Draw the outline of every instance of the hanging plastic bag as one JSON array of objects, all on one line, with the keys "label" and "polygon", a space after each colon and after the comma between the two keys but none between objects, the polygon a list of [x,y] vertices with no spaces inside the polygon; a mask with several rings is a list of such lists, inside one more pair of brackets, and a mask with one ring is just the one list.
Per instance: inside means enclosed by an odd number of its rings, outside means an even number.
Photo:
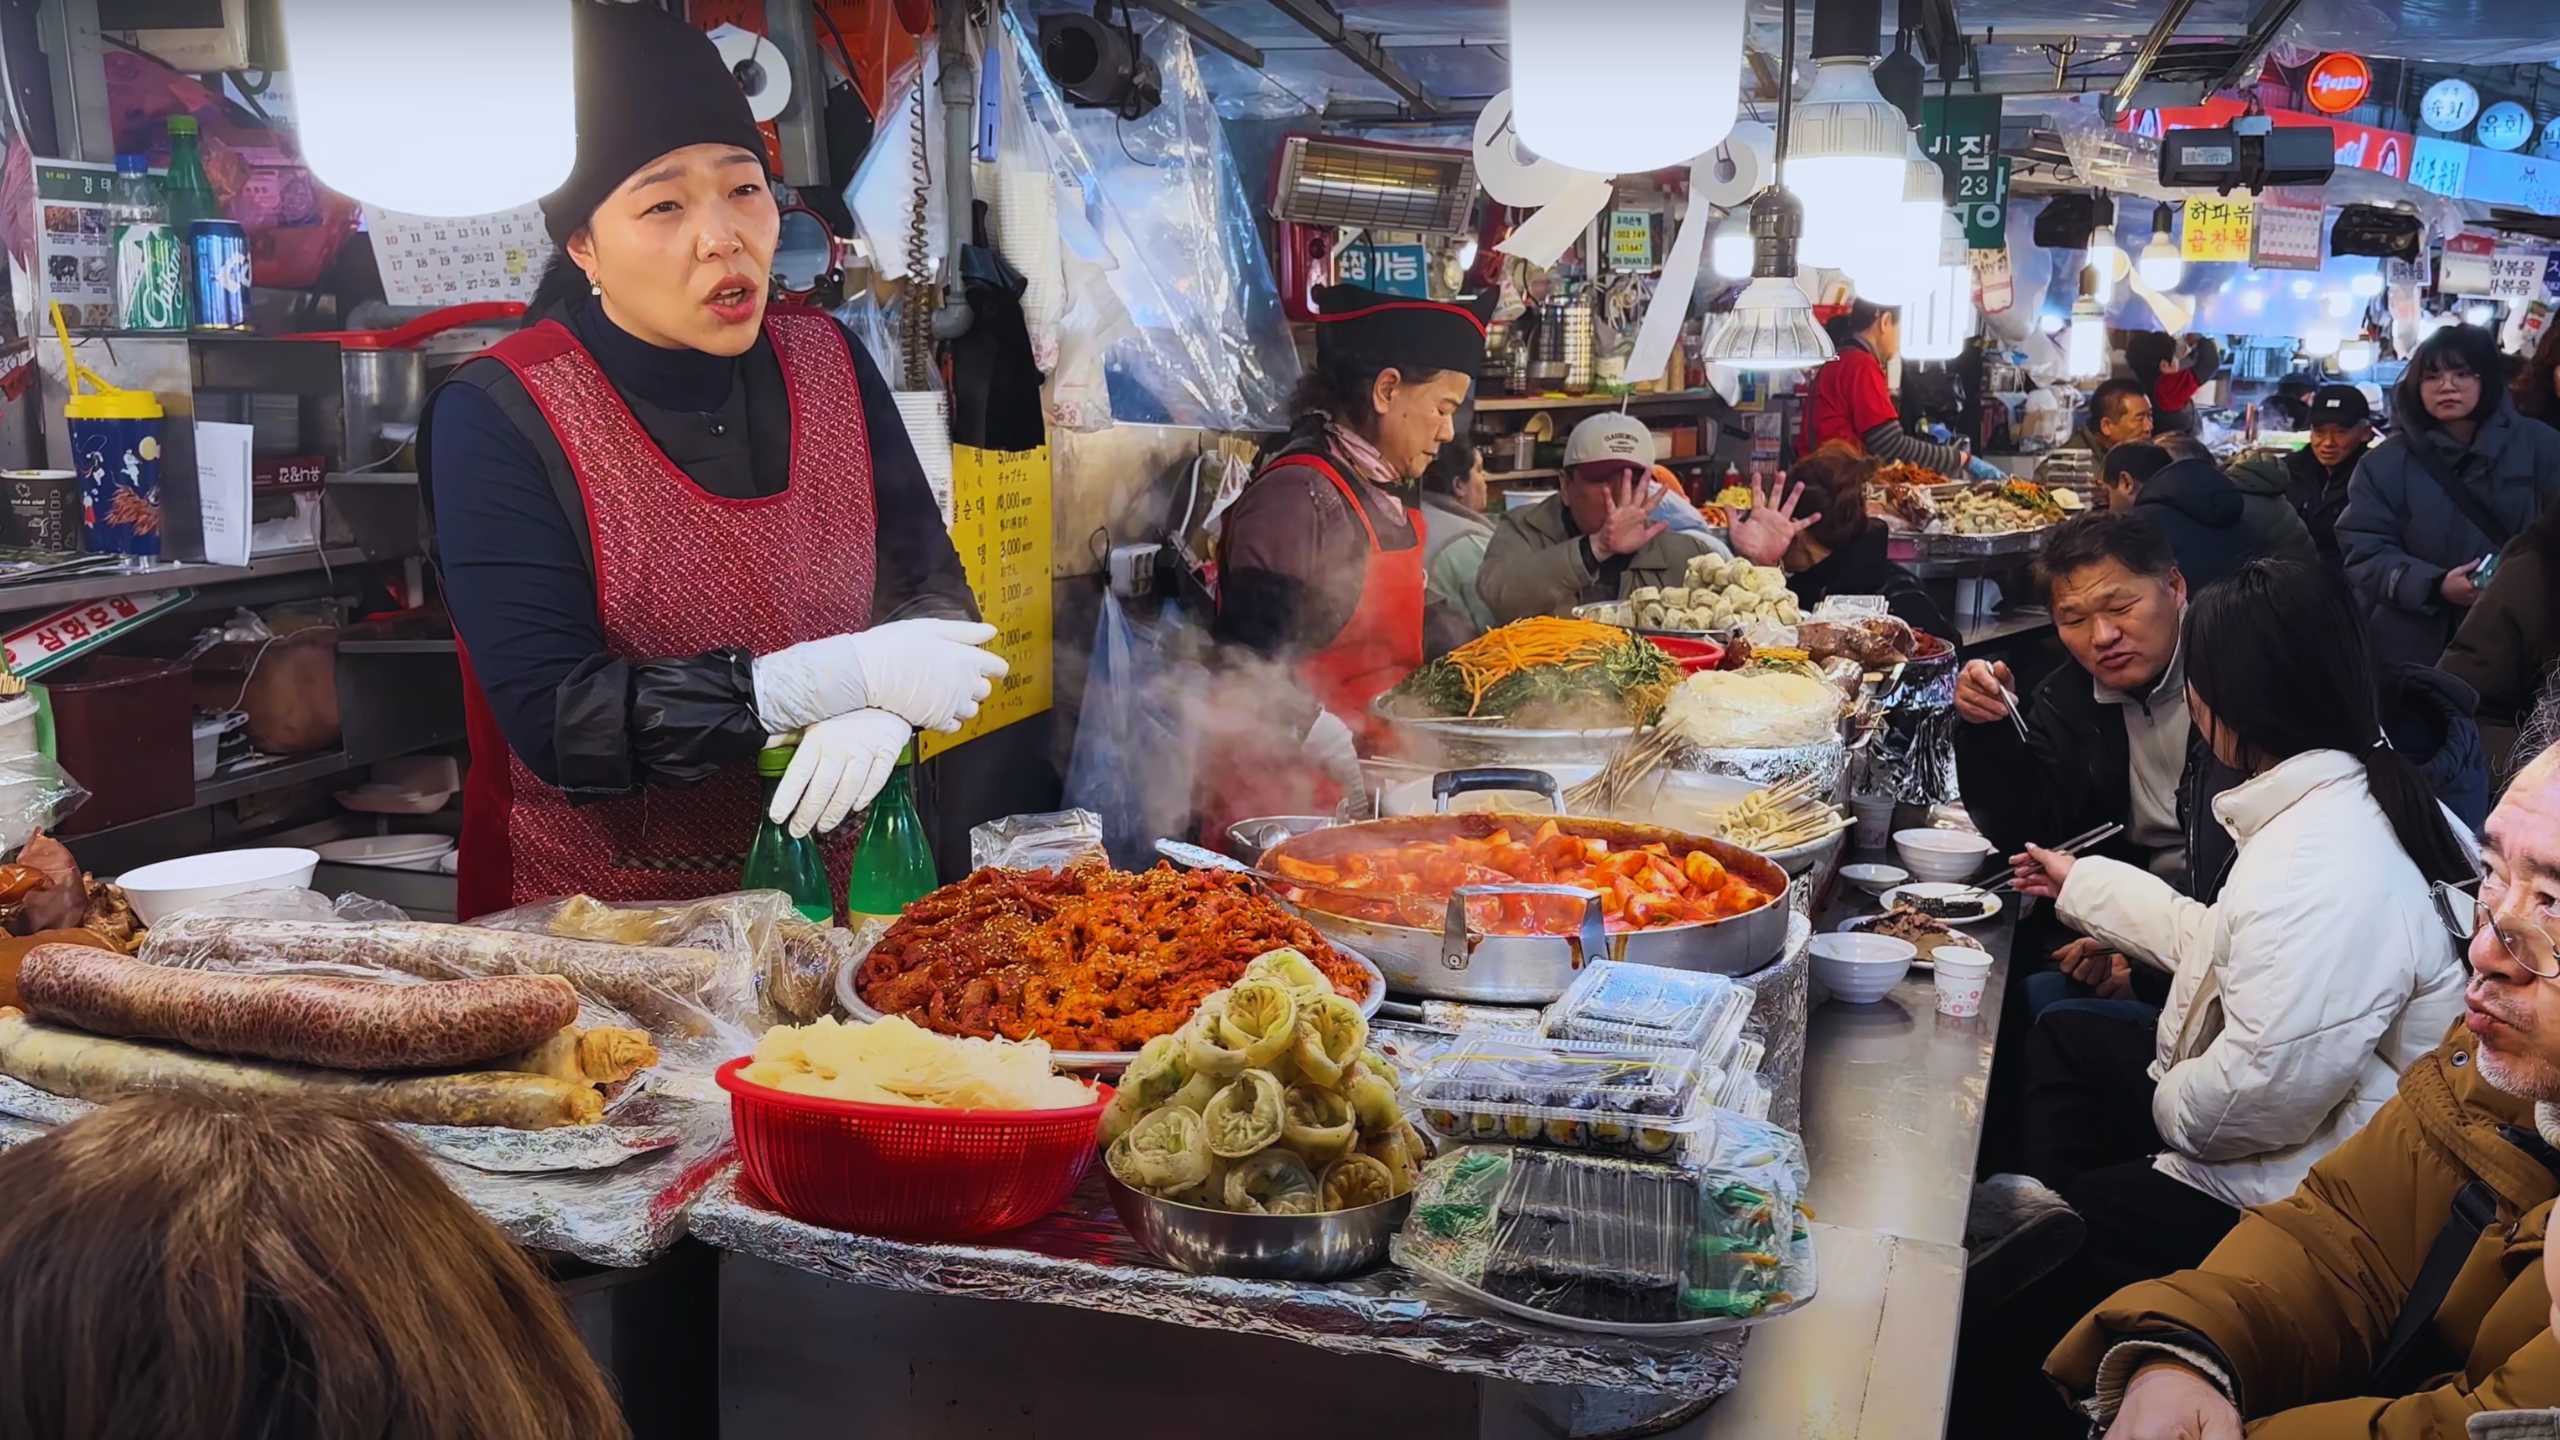
[{"label": "hanging plastic bag", "polygon": [[[1160,652],[1157,635],[1143,630],[1114,595],[1106,592],[1096,626],[1080,716],[1064,786],[1065,804],[1100,816],[1105,845],[1115,865],[1133,869],[1153,864],[1153,841],[1188,830],[1193,748],[1178,721],[1184,709],[1174,667]],[[1168,606],[1168,618],[1180,611]]]}]

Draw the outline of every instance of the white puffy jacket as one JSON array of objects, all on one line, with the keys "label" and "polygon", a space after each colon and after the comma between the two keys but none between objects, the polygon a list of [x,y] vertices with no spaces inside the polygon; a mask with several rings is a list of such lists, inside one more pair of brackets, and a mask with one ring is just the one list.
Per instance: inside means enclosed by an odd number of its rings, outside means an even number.
[{"label": "white puffy jacket", "polygon": [[2299,754],[2215,798],[2214,814],[2238,843],[2238,856],[2214,906],[2193,902],[2142,869],[2095,857],[2075,862],[2057,904],[2065,922],[2175,975],[2158,1027],[2153,1118],[2167,1145],[2157,1169],[2242,1209],[2286,1197],[2320,1158],[2364,1124],[2394,1094],[2400,1071],[2435,1046],[2464,1007],[2465,970],[2423,875],[2401,847],[2367,788],[2362,760],[2340,750]]}]

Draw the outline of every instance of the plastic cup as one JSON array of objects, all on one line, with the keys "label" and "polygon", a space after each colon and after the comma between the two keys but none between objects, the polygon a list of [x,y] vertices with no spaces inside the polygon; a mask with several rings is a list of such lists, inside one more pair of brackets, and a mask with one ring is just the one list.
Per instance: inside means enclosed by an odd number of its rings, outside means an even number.
[{"label": "plastic cup", "polygon": [[1850,801],[1853,823],[1853,846],[1864,851],[1884,848],[1890,839],[1896,802],[1892,797],[1880,796],[1873,797],[1853,795]]},{"label": "plastic cup", "polygon": [[1971,1018],[1979,1015],[1993,958],[1988,952],[1966,947],[1941,946],[1932,957],[1937,1012],[1955,1018]]}]

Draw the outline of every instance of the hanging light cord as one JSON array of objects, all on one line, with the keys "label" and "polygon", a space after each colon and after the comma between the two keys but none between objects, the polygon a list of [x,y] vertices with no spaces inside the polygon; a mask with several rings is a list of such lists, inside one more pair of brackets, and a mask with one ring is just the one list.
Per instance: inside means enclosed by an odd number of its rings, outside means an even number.
[{"label": "hanging light cord", "polygon": [[1792,54],[1795,41],[1797,0],[1785,0],[1782,11],[1782,51],[1777,68],[1778,87],[1777,151],[1773,183],[1780,190],[1785,187],[1785,166],[1789,149],[1792,85],[1791,80]]}]

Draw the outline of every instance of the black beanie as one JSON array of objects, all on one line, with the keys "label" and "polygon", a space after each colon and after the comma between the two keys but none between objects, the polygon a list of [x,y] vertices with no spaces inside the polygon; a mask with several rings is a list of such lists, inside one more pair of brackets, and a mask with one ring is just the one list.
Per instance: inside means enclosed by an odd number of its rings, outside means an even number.
[{"label": "black beanie", "polygon": [[743,92],[706,33],[648,3],[586,3],[574,5],[574,52],[577,137],[575,163],[566,181],[541,202],[549,234],[556,245],[586,223],[601,201],[650,161],[679,148],[704,143],[732,144],[764,157],[763,141]]},{"label": "black beanie", "polygon": [[1324,287],[1316,291],[1316,339],[1320,360],[1354,356],[1364,363],[1395,368],[1406,373],[1460,371],[1472,378],[1480,375],[1485,353],[1489,318],[1499,295],[1491,291],[1451,303],[1385,293],[1347,284]]}]

